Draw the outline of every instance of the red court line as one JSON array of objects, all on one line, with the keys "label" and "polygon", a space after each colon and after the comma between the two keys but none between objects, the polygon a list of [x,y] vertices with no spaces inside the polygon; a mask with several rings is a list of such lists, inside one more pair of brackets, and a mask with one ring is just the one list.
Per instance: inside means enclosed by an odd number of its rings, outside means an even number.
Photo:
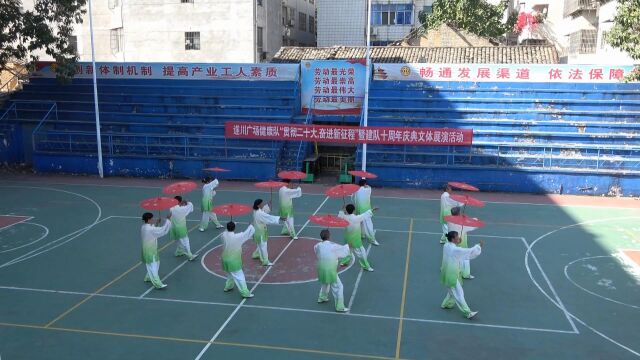
[{"label": "red court line", "polygon": [[623,253],[631,260],[637,265],[640,266],[640,250],[624,250]]},{"label": "red court line", "polygon": [[0,230],[4,229],[19,223],[32,219],[33,217],[26,216],[8,215],[0,215]]}]

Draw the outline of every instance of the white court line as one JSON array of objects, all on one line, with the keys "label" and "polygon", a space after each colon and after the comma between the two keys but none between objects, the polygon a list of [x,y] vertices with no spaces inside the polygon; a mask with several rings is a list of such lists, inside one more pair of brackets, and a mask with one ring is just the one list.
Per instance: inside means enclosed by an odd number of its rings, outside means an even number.
[{"label": "white court line", "polygon": [[23,218],[23,219],[17,222],[7,225],[3,227],[0,227],[0,231],[2,231],[13,226],[30,220],[34,218],[31,216],[24,216],[16,215],[2,214],[4,215],[0,215],[0,217],[14,217]]},{"label": "white court line", "polygon": [[44,230],[44,234],[39,238],[35,240],[25,244],[23,244],[19,246],[4,250],[0,251],[0,254],[14,251],[31,245],[38,242],[47,237],[49,233],[49,229],[45,226],[37,223],[26,222],[22,222],[22,223],[39,227]]},{"label": "white court line", "polygon": [[531,255],[539,270],[552,293],[555,298],[557,303],[572,327],[573,331],[579,334],[579,332],[569,313],[563,303],[542,267],[534,253],[531,249],[529,244],[523,236],[522,240],[527,250]]},{"label": "white court line", "polygon": [[[271,306],[245,304],[243,307],[255,309],[308,313],[335,316],[349,316],[357,318],[364,318],[381,319],[398,321],[402,319],[404,321],[466,326],[525,331],[536,332],[546,332],[564,334],[577,334],[572,331],[540,328],[524,327],[504,325],[486,324],[474,322],[461,322],[414,318],[403,318],[392,316],[376,315],[352,313],[340,313],[333,311],[329,311]],[[97,297],[121,299],[163,302],[217,306],[238,307],[236,303],[228,303],[166,298],[145,297],[141,299],[135,296],[130,296],[100,293],[94,295]],[[0,289],[8,290],[34,292],[83,296],[92,295],[91,293],[70,291],[4,286],[0,286]]]},{"label": "white court line", "polygon": [[[196,357],[195,360],[199,360],[204,354],[235,315],[239,310],[245,303],[247,299],[245,297],[238,305],[222,325]],[[270,266],[249,291],[252,292],[256,289],[272,268]],[[291,240],[280,253],[276,258],[273,263],[275,264],[288,248],[295,240]],[[318,212],[327,201],[330,198],[327,196],[324,200],[319,206],[314,213],[314,215]],[[308,224],[310,220],[307,220],[304,225],[300,228],[299,233],[301,233]]]},{"label": "white court line", "polygon": [[[360,265],[360,270],[356,279],[355,285],[349,300],[347,307],[350,310],[353,304],[359,285],[364,269]],[[369,252],[371,248],[371,244],[370,243],[368,247],[366,250],[367,257],[368,259]],[[357,258],[356,256],[352,255],[353,262],[355,263]]]},{"label": "white court line", "polygon": [[[633,210],[633,208],[610,206],[582,205],[560,204],[552,203],[552,204],[520,202],[496,201],[483,201],[486,203],[494,204],[517,205],[542,206],[570,207],[587,208],[618,209],[628,209]],[[84,183],[80,184],[53,182],[55,183],[47,183],[47,185],[85,186],[105,187],[128,188],[162,189],[162,186],[127,185],[97,184],[88,184]],[[434,198],[418,198],[414,197],[410,198],[404,197],[390,196],[376,195],[376,198],[405,200],[426,201],[440,201],[440,197]],[[265,193],[264,191],[229,189],[220,189],[227,192]],[[316,196],[326,196],[322,193],[305,193],[305,195]],[[17,180],[7,180],[7,182],[17,182],[24,183],[25,180],[19,181]],[[28,182],[36,182],[33,180],[26,180]],[[425,191],[430,191],[434,189],[425,189]]]},{"label": "white court line", "polygon": [[[519,236],[503,236],[489,235],[485,235],[473,234],[475,235],[468,234],[468,236],[473,237],[499,238],[520,240],[523,238]],[[409,233],[409,230],[399,230],[381,229],[375,228],[376,231],[384,232],[405,233]],[[435,235],[441,236],[443,234],[439,232],[416,231],[411,231],[411,233]],[[320,228],[324,229],[326,227],[311,225],[310,228]]]},{"label": "white court line", "polygon": [[[160,280],[163,282],[188,262],[192,262],[188,260],[184,260],[183,262],[176,267],[163,278]],[[196,252],[196,254],[199,254],[202,250],[208,246],[217,239],[224,233],[222,232],[213,238],[199,249]],[[141,299],[154,289],[154,288],[155,287],[151,286],[146,291],[139,296],[139,299]]]}]

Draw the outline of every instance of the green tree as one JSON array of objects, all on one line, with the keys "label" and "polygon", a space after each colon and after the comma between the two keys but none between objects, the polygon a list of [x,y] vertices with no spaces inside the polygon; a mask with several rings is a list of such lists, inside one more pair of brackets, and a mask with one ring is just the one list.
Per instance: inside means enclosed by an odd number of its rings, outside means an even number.
[{"label": "green tree", "polygon": [[463,29],[477,35],[486,37],[495,38],[502,36],[513,30],[517,16],[509,16],[507,22],[503,23],[504,14],[508,6],[508,0],[503,0],[497,5],[493,5],[483,0],[434,0],[432,7],[432,12],[428,14],[421,12],[419,16],[421,22],[427,30],[437,27],[444,23],[459,29]]},{"label": "green tree", "polygon": [[0,70],[6,69],[7,64],[11,62],[25,63],[31,65],[38,60],[35,51],[42,51],[54,58],[57,64],[56,69],[58,78],[71,78],[74,73],[74,65],[77,60],[76,48],[70,42],[74,25],[82,22],[82,16],[85,12],[84,7],[86,0],[34,0],[34,9],[24,10],[22,0],[0,0]]},{"label": "green tree", "polygon": [[[618,5],[613,27],[607,35],[605,39],[610,45],[628,53],[634,60],[640,60],[640,0],[618,0]],[[627,77],[627,81],[636,81],[640,80],[640,68],[636,66],[635,71]]]}]

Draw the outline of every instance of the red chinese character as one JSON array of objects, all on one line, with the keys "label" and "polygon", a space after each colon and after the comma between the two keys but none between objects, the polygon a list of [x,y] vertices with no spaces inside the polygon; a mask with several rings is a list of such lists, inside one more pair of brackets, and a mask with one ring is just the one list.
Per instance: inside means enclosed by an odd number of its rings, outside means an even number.
[{"label": "red chinese character", "polygon": [[146,76],[151,76],[152,74],[152,67],[150,66],[141,66],[141,75]]},{"label": "red chinese character", "polygon": [[174,76],[174,71],[173,66],[163,66],[163,76]]},{"label": "red chinese character", "polygon": [[331,89],[331,94],[337,94],[338,92],[338,87],[336,86],[332,86]]},{"label": "red chinese character", "polygon": [[612,79],[620,80],[624,78],[624,70],[622,69],[610,69],[609,79],[611,80]]},{"label": "red chinese character", "polygon": [[478,78],[490,78],[491,73],[489,68],[478,68],[477,75]]},{"label": "red chinese character", "polygon": [[88,65],[84,68],[86,69],[85,73],[89,75],[93,74],[93,69],[92,65]]},{"label": "red chinese character", "polygon": [[353,85],[355,84],[354,79],[355,78],[349,77],[347,81],[348,86],[349,85]]},{"label": "red chinese character", "polygon": [[346,94],[346,88],[345,86],[341,86],[339,89],[339,93],[342,94]]},{"label": "red chinese character", "polygon": [[314,80],[314,84],[317,85],[321,84],[321,78],[319,77],[315,77]]},{"label": "red chinese character", "polygon": [[81,74],[83,73],[83,69],[82,65],[76,65],[75,68],[75,74]]},{"label": "red chinese character", "polygon": [[137,66],[133,65],[134,66],[127,66],[127,75],[132,76],[137,76],[138,74],[137,70]]},{"label": "red chinese character", "polygon": [[500,79],[508,79],[511,77],[509,68],[499,68],[497,74],[497,78]]},{"label": "red chinese character", "polygon": [[591,81],[592,80],[598,79],[602,80],[603,78],[603,69],[591,69],[589,73]]},{"label": "red chinese character", "polygon": [[189,71],[187,67],[185,66],[181,66],[179,67],[178,68],[178,76],[189,76]]},{"label": "red chinese character", "polygon": [[336,68],[331,68],[331,75],[333,76],[337,76],[338,74],[338,69]]},{"label": "red chinese character", "polygon": [[101,65],[99,68],[100,74],[103,75],[109,74],[110,71],[108,66],[104,65]]},{"label": "red chinese character", "polygon": [[464,68],[459,68],[458,71],[459,71],[458,78],[470,78],[470,68],[466,67]]},{"label": "red chinese character", "polygon": [[328,77],[324,77],[322,82],[323,82],[324,85],[326,85],[330,84],[330,79]]},{"label": "red chinese character", "polygon": [[348,73],[347,72],[345,68],[341,68],[339,73],[341,77],[342,76],[344,76]]},{"label": "red chinese character", "polygon": [[353,68],[349,68],[348,71],[348,75],[353,76],[355,74],[355,70]]},{"label": "red chinese character", "polygon": [[348,94],[355,94],[354,87],[348,87]]},{"label": "red chinese character", "polygon": [[197,73],[201,73],[203,68],[195,66],[197,67],[192,67],[191,70],[191,76],[193,76]]},{"label": "red chinese character", "polygon": [[346,85],[346,80],[347,82],[346,78],[342,77],[339,80],[340,85]]},{"label": "red chinese character", "polygon": [[433,77],[434,73],[432,68],[430,67],[424,68],[424,67],[420,69],[420,76],[423,78],[429,78]]},{"label": "red chinese character", "polygon": [[331,84],[333,85],[337,85],[338,83],[338,78],[336,77],[332,77],[331,80]]},{"label": "red chinese character", "polygon": [[266,77],[274,77],[274,78],[278,76],[277,73],[277,68],[273,67],[267,67],[266,70]]},{"label": "red chinese character", "polygon": [[562,77],[562,70],[556,68],[554,69],[550,69],[549,72],[549,79],[561,79]]},{"label": "red chinese character", "polygon": [[113,75],[124,75],[124,66],[120,65],[115,65],[112,67],[112,71]]},{"label": "red chinese character", "polygon": [[583,78],[583,71],[577,68],[575,69],[570,69],[569,74],[569,79],[574,80],[582,80]]},{"label": "red chinese character", "polygon": [[217,77],[217,68],[210,66],[211,67],[207,67],[206,72],[206,76],[211,77]]},{"label": "red chinese character", "polygon": [[321,75],[321,70],[318,68],[316,68],[314,72],[315,75],[317,76]]},{"label": "red chinese character", "polygon": [[229,67],[223,67],[224,73],[220,76],[230,76],[232,75],[229,71],[233,68]]},{"label": "red chinese character", "polygon": [[256,66],[251,68],[251,77],[262,77],[262,68]]},{"label": "red chinese character", "polygon": [[327,76],[331,75],[330,74],[330,69],[327,68],[323,68],[322,73],[322,75]]},{"label": "red chinese character", "polygon": [[314,88],[314,93],[316,94],[320,94],[321,92],[321,87],[317,86],[315,87]]},{"label": "red chinese character", "polygon": [[522,68],[516,70],[516,79],[529,79],[530,75],[530,70],[528,69]]},{"label": "red chinese character", "polygon": [[451,78],[452,74],[451,68],[449,67],[439,68],[439,77],[444,78]]}]

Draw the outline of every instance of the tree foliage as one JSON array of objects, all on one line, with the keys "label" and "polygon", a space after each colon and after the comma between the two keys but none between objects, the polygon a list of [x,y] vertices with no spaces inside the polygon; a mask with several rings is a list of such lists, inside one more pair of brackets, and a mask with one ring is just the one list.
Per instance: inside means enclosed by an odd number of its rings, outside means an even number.
[{"label": "tree foliage", "polygon": [[15,62],[31,64],[38,59],[36,53],[42,50],[57,62],[56,71],[59,78],[71,78],[74,73],[74,65],[77,60],[76,49],[70,41],[75,23],[82,23],[82,16],[85,12],[84,7],[86,0],[34,0],[34,9],[23,9],[22,0],[0,0],[0,70],[4,70],[9,62]]},{"label": "tree foliage", "polygon": [[492,38],[498,38],[513,30],[517,16],[510,15],[506,23],[503,23],[504,14],[508,7],[508,0],[503,0],[497,5],[493,5],[483,0],[434,0],[432,7],[432,14],[420,13],[420,22],[428,29],[436,28],[444,23],[459,29],[463,29],[477,35]]},{"label": "tree foliage", "polygon": [[[614,24],[606,37],[606,41],[614,47],[626,52],[635,60],[640,60],[640,0],[619,0],[616,15],[614,19]],[[626,80],[640,81],[640,69],[637,65],[635,71]]]}]

